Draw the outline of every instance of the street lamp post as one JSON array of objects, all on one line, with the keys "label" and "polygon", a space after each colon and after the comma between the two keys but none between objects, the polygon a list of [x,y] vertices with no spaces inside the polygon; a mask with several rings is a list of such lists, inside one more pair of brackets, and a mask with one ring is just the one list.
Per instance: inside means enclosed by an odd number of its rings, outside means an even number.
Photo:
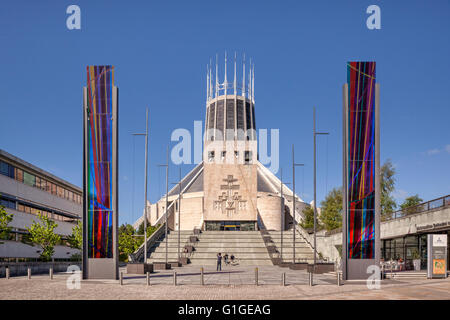
[{"label": "street lamp post", "polygon": [[293,264],[295,264],[295,241],[296,223],[295,214],[296,210],[295,205],[295,200],[296,196],[295,191],[295,167],[298,166],[304,166],[304,164],[300,164],[295,163],[294,149],[294,145],[292,145],[292,159],[293,179]]},{"label": "street lamp post", "polygon": [[178,216],[177,220],[178,230],[178,262],[182,261],[181,260],[180,243],[180,231],[181,233],[180,224],[181,206],[181,190],[182,192],[181,185],[181,167],[180,165],[179,172],[179,182],[171,184],[178,184],[179,188],[178,203]]},{"label": "street lamp post", "polygon": [[148,108],[146,108],[146,132],[144,133],[135,133],[132,135],[144,135],[145,137],[145,180],[144,195],[145,193],[144,200],[144,263],[148,262],[147,261],[147,200],[148,170]]},{"label": "street lamp post", "polygon": [[166,167],[166,191],[165,218],[165,262],[167,266],[168,260],[168,241],[167,237],[168,233],[168,177],[169,171],[168,173],[169,165],[169,146],[167,146],[167,155],[166,164],[162,164],[158,166],[162,167]]},{"label": "street lamp post", "polygon": [[324,132],[316,132],[316,124],[315,107],[313,107],[313,127],[314,147],[314,174],[313,172],[314,178],[314,201],[313,205],[314,211],[314,269],[315,271],[316,261],[317,252],[316,245],[316,222],[317,218],[316,197],[316,135],[327,135],[330,133]]},{"label": "street lamp post", "polygon": [[280,215],[281,223],[281,250],[280,254],[281,264],[283,261],[283,233],[285,225],[284,216],[285,216],[284,199],[283,188],[283,184],[290,184],[286,182],[283,182],[283,179],[282,168],[280,168],[280,187],[281,207],[281,217]]}]

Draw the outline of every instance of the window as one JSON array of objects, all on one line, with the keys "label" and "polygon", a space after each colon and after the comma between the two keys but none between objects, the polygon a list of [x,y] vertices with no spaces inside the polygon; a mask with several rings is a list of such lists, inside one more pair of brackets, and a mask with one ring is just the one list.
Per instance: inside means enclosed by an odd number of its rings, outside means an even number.
[{"label": "window", "polygon": [[24,171],[23,174],[23,182],[28,185],[34,187],[36,184],[36,177],[34,175],[30,174],[29,173]]},{"label": "window", "polygon": [[222,151],[221,154],[221,159],[224,160],[225,160],[226,156],[226,151]]},{"label": "window", "polygon": [[0,161],[0,174],[2,174],[6,176],[10,175],[9,174],[9,164],[6,163],[2,161]]},{"label": "window", "polygon": [[15,201],[13,201],[5,199],[0,199],[0,205],[5,207],[8,208],[12,209],[16,209],[16,205]]},{"label": "window", "polygon": [[64,198],[64,189],[62,187],[58,186],[57,187],[57,195],[62,198]]},{"label": "window", "polygon": [[51,183],[50,182],[51,188],[51,193],[54,195],[58,194],[57,193],[57,189],[55,184]]},{"label": "window", "polygon": [[47,187],[47,181],[43,179],[41,179],[40,186],[41,190],[46,191],[48,192]]},{"label": "window", "polygon": [[240,152],[236,151],[234,153],[236,159],[240,158],[239,157],[239,153]]},{"label": "window", "polygon": [[21,169],[15,168],[15,179],[18,181],[23,182],[23,171]]},{"label": "window", "polygon": [[41,179],[38,177],[36,177],[36,182],[35,186],[40,189],[41,189]]},{"label": "window", "polygon": [[245,164],[249,164],[252,163],[251,155],[252,155],[251,151],[245,151]]},{"label": "window", "polygon": [[208,154],[208,162],[212,162],[214,159],[214,151],[209,151]]}]

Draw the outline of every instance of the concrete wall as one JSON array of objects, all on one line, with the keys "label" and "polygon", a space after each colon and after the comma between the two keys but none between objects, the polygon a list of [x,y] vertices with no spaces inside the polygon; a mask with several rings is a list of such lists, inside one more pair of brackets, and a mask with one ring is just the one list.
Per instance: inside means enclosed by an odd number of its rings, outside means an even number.
[{"label": "concrete wall", "polygon": [[[192,230],[196,227],[200,228],[203,214],[203,197],[194,197],[192,198],[183,198],[181,201],[181,211],[180,224],[181,230]],[[175,216],[177,217],[178,211]]]},{"label": "concrete wall", "polygon": [[[250,220],[257,221],[257,205],[256,201],[257,189],[257,170],[256,165],[244,165],[205,163],[204,168],[204,220],[216,221],[237,220]],[[230,216],[227,215],[227,210],[216,209],[214,204],[224,192],[228,193],[228,189],[222,189],[221,186],[228,184],[223,179],[227,179],[228,175],[232,175],[234,179],[238,180],[232,184],[240,187],[233,190],[233,194],[236,193],[242,200],[246,201],[245,209],[240,210],[236,209],[238,205],[235,203],[236,211]]]},{"label": "concrete wall", "polygon": [[[34,221],[38,222],[40,221],[38,216],[32,214],[26,213],[19,211],[13,209],[7,208],[7,212],[13,214],[13,219],[9,226],[15,228],[20,228],[24,229],[30,226]],[[68,235],[72,234],[72,228],[76,226],[76,224],[67,222],[59,221],[55,221],[58,226],[55,230],[55,233],[61,235]]]},{"label": "concrete wall", "polygon": [[76,262],[50,262],[46,263],[38,262],[30,262],[8,263],[2,262],[0,265],[0,278],[6,277],[6,267],[9,267],[11,277],[16,276],[23,276],[27,275],[27,270],[29,266],[31,269],[31,274],[49,274],[50,267],[53,267],[53,272],[67,272],[70,265],[72,269],[76,265],[81,271],[81,264]]},{"label": "concrete wall", "polygon": [[[384,222],[381,223],[381,238],[386,239],[405,235],[418,233],[418,228],[424,231],[432,230],[435,224],[447,224],[448,228],[450,228],[450,206],[443,208],[439,208],[422,213],[420,213],[397,219]],[[428,226],[431,228],[424,228]]]},{"label": "concrete wall", "polygon": [[[42,251],[41,247],[28,245],[21,242],[15,241],[8,241],[2,240],[0,246],[0,257],[5,258],[39,258],[40,254],[36,251]],[[52,258],[63,259],[69,259],[72,255],[76,253],[80,253],[80,250],[64,246],[55,246],[55,253]]]},{"label": "concrete wall", "polygon": [[258,193],[257,203],[258,213],[261,221],[266,230],[281,230],[281,218],[280,214],[281,208],[281,197],[277,196],[267,193]]}]

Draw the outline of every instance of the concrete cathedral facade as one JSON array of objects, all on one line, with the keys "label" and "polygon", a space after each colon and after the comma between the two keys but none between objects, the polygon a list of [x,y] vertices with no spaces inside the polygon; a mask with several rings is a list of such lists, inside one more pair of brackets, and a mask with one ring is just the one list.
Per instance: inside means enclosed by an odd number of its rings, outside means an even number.
[{"label": "concrete cathedral facade", "polygon": [[[204,230],[240,230],[244,231],[261,230],[286,230],[292,226],[293,218],[293,192],[283,184],[283,198],[281,194],[281,181],[268,169],[258,161],[258,157],[255,114],[254,77],[254,66],[250,63],[247,81],[245,59],[242,65],[242,83],[237,84],[236,56],[234,60],[234,81],[227,82],[227,60],[225,56],[224,81],[219,84],[217,61],[215,73],[215,84],[213,85],[213,70],[208,66],[207,79],[206,112],[203,160],[181,180],[181,210],[179,210],[179,186],[173,187],[168,194],[168,226],[170,230],[192,230],[196,228]],[[151,225],[158,225],[165,222],[166,206],[165,194],[157,203],[148,203],[147,218]],[[303,208],[308,205],[296,195],[295,223],[301,222]],[[143,221],[143,216],[133,224],[136,229]],[[178,225],[178,215],[180,215],[180,225]]]}]

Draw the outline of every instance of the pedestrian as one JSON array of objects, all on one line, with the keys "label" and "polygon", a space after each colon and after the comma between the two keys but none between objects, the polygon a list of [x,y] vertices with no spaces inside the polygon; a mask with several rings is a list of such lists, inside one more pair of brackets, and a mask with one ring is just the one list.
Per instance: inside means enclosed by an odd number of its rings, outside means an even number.
[{"label": "pedestrian", "polygon": [[221,272],[221,265],[222,257],[220,251],[217,255],[217,271],[219,271],[220,270]]},{"label": "pedestrian", "polygon": [[223,258],[224,258],[225,265],[229,264],[228,263],[228,255],[226,252]]}]

